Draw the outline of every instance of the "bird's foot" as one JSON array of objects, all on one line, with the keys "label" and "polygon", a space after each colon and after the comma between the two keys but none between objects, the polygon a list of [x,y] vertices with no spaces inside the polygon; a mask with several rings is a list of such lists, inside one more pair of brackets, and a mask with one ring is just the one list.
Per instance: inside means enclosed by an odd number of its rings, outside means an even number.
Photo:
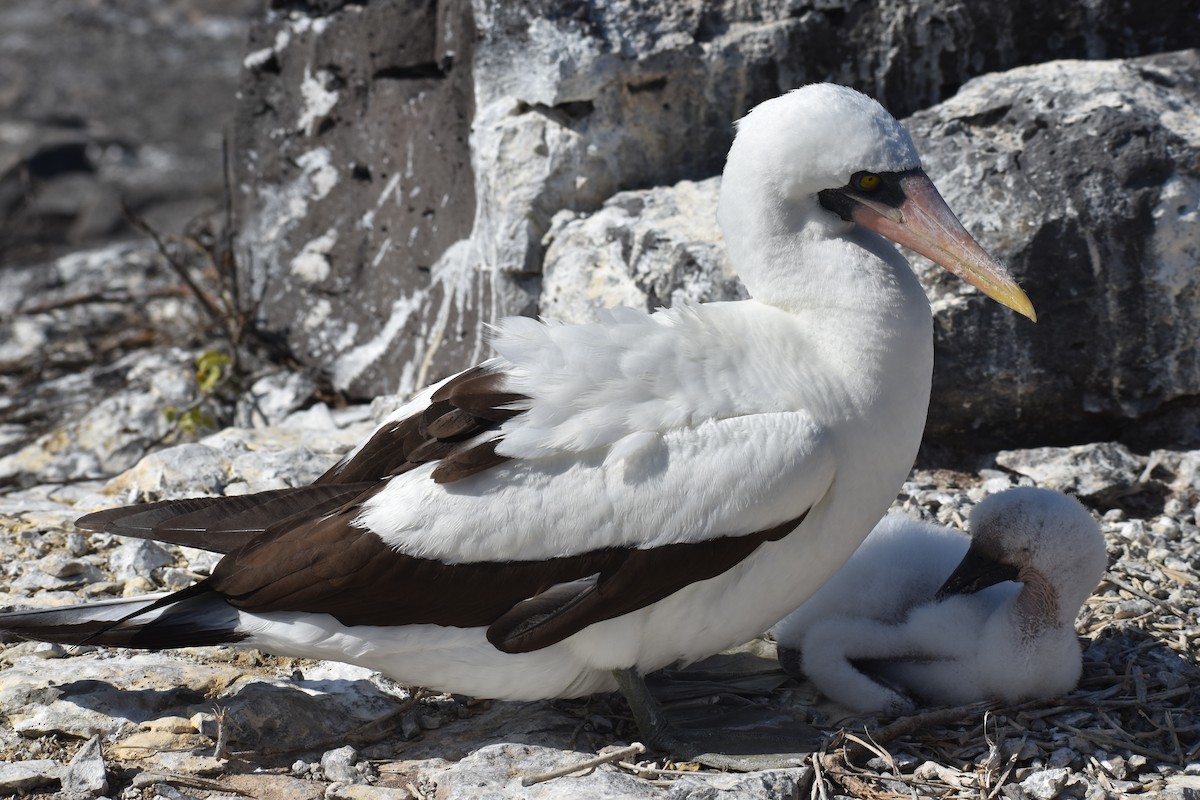
[{"label": "bird's foot", "polygon": [[717,768],[744,771],[800,766],[807,755],[819,746],[822,735],[802,720],[736,697],[710,697],[701,702],[683,703],[673,707],[670,722],[636,669],[614,670],[620,690],[628,702],[643,742],[652,749],[668,756],[675,761],[694,761]]}]

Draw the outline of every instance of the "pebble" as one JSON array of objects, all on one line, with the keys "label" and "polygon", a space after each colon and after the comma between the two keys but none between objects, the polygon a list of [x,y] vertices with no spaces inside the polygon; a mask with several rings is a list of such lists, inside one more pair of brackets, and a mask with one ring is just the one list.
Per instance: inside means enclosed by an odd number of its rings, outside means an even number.
[{"label": "pebble", "polygon": [[140,578],[144,580],[156,569],[172,564],[175,560],[174,556],[157,543],[149,540],[137,539],[128,539],[112,551],[109,557],[109,566],[115,578],[128,583]]},{"label": "pebble", "polygon": [[1020,787],[1028,795],[1035,800],[1054,800],[1062,790],[1066,783],[1070,773],[1067,768],[1054,768],[1033,772],[1021,782]]},{"label": "pebble", "polygon": [[338,783],[361,783],[364,779],[362,773],[353,766],[358,762],[358,753],[352,746],[347,745],[337,749],[326,751],[320,759],[320,765],[326,780]]},{"label": "pebble", "polygon": [[61,787],[62,795],[70,800],[81,800],[98,797],[107,793],[109,787],[105,765],[101,750],[101,741],[98,735],[88,740],[70,761],[61,779]]}]

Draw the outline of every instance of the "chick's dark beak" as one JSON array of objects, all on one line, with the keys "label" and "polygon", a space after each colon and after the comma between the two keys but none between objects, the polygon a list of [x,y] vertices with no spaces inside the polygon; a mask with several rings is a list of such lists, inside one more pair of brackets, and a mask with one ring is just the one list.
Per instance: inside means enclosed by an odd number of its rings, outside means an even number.
[{"label": "chick's dark beak", "polygon": [[1018,567],[1003,563],[973,548],[969,548],[964,557],[935,595],[935,599],[940,600],[954,594],[970,594],[1004,581],[1017,580],[1019,573]]}]

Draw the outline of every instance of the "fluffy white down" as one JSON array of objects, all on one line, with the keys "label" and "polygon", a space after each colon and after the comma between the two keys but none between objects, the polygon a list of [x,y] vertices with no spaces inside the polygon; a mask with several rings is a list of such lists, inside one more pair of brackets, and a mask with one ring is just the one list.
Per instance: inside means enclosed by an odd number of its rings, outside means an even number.
[{"label": "fluffy white down", "polygon": [[977,546],[986,541],[989,551],[1004,553],[1003,562],[1019,566],[1021,583],[1005,582],[973,594],[934,599],[934,594],[968,550],[968,539],[955,531],[894,513],[887,515],[837,575],[774,629],[782,659],[792,660],[798,652],[802,670],[824,694],[858,712],[911,712],[916,702],[957,704],[995,698],[1010,702],[1065,693],[1077,684],[1081,668],[1081,653],[1073,622],[1080,606],[1102,576],[1105,563],[1104,537],[1088,512],[1074,499],[1048,490],[1018,488],[990,497],[975,508],[970,520]]}]

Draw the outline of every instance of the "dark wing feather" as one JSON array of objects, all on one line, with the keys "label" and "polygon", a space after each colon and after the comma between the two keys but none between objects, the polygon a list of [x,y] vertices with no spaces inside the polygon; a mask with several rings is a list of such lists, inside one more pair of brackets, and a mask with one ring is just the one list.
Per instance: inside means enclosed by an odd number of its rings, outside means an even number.
[{"label": "dark wing feather", "polygon": [[[237,630],[238,613],[220,596],[198,584],[157,601],[129,599],[65,607],[19,611],[0,614],[0,639],[5,634],[25,639],[76,645],[85,644],[153,649],[231,644],[245,639],[247,635]],[[153,607],[162,609],[156,617],[147,621],[139,618]]]},{"label": "dark wing feather", "polygon": [[268,491],[250,495],[173,500],[106,510],[86,515],[76,521],[76,528],[167,542],[223,553],[227,553],[245,544],[247,540],[282,520],[298,515],[317,516],[333,511],[360,496],[373,486],[369,483],[301,487]]},{"label": "dark wing feather", "polygon": [[458,627],[489,627],[488,639],[505,652],[525,652],[546,647],[598,622],[645,607],[694,582],[717,576],[743,560],[763,543],[781,538],[798,526],[803,517],[758,533],[651,549],[607,548],[567,557],[536,561],[445,563],[396,552],[371,531],[351,525],[357,512],[348,510],[301,527],[265,534],[220,561],[208,583],[235,607],[250,612],[295,611],[330,614],[346,625],[377,625],[434,624]]},{"label": "dark wing feather", "polygon": [[433,478],[440,483],[451,482],[485,470],[509,459],[495,454],[498,439],[486,437],[504,422],[520,413],[530,398],[502,390],[507,375],[477,366],[460,374],[435,391],[427,408],[393,425],[379,429],[367,443],[348,460],[340,462],[319,478],[315,483],[322,484],[376,481],[400,474],[432,461],[450,462],[445,469],[435,470]]},{"label": "dark wing feather", "polygon": [[389,427],[380,428],[352,458],[339,463],[309,486],[233,497],[190,498],[101,511],[81,517],[75,524],[82,529],[163,541],[227,554],[265,531],[295,527],[306,531],[311,522],[356,502],[389,477],[409,471],[423,463],[441,461],[432,478],[439,483],[453,482],[508,460],[494,452],[497,440],[485,438],[504,421],[521,412],[510,407],[528,399],[502,390],[505,374],[475,367],[460,374],[437,390],[428,408]]},{"label": "dark wing feather", "polygon": [[803,520],[802,516],[766,530],[741,536],[724,537],[695,543],[665,545],[657,548],[625,550],[617,568],[604,571],[596,578],[560,586],[516,605],[488,627],[488,638],[499,650],[511,653],[528,652],[549,646],[595,623],[626,614],[654,603],[693,583],[715,577],[741,562],[765,542],[778,540],[795,530]]}]

